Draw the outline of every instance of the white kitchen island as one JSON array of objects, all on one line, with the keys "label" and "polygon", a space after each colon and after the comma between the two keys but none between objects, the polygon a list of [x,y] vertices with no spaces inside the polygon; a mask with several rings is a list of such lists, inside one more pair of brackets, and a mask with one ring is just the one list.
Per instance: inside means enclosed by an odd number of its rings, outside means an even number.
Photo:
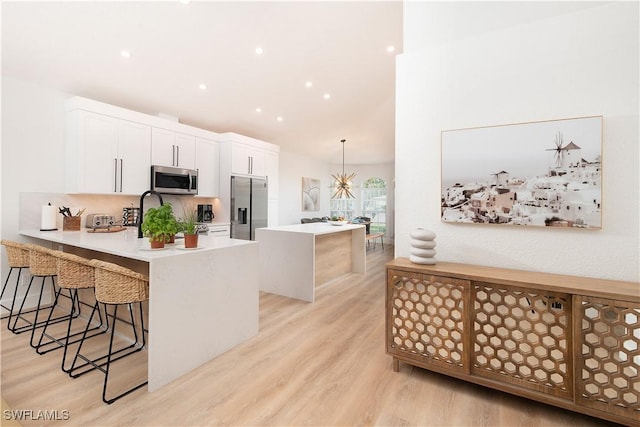
[{"label": "white kitchen island", "polygon": [[21,235],[46,241],[62,245],[63,250],[87,257],[98,258],[149,274],[148,370],[148,391],[154,391],[233,347],[257,334],[259,302],[258,270],[247,266],[258,260],[258,244],[255,242],[203,235],[199,235],[199,248],[187,251],[178,239],[175,245],[161,250],[150,250],[148,239],[137,239],[137,229],[133,228],[115,233],[89,233],[85,230],[77,231],[54,231],[22,230]]},{"label": "white kitchen island", "polygon": [[315,288],[350,273],[366,273],[366,262],[365,225],[349,224],[337,226],[322,222],[313,223],[277,226],[256,229],[256,239],[260,244],[260,290],[267,292],[312,302],[315,298]]}]

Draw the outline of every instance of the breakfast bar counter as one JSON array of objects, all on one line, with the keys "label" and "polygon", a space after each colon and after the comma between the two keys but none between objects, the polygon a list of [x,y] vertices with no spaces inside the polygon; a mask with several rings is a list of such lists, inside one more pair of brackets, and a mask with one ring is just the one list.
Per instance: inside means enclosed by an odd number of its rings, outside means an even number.
[{"label": "breakfast bar counter", "polygon": [[258,269],[247,268],[247,263],[258,259],[258,246],[256,242],[201,235],[197,249],[186,249],[179,239],[174,245],[158,250],[151,250],[147,239],[137,239],[137,229],[132,228],[124,231],[112,233],[89,233],[84,229],[80,231],[55,231],[21,230],[21,235],[54,243],[53,248],[58,249],[55,244],[62,245],[62,250],[91,258],[97,258],[117,263],[149,275],[149,291],[148,390],[153,391],[159,388],[257,334],[259,302]]},{"label": "breakfast bar counter", "polygon": [[256,229],[256,239],[260,244],[260,290],[310,302],[314,301],[316,288],[346,274],[366,272],[366,262],[365,225],[354,224],[333,225],[329,223],[319,222],[315,223],[276,226]]}]

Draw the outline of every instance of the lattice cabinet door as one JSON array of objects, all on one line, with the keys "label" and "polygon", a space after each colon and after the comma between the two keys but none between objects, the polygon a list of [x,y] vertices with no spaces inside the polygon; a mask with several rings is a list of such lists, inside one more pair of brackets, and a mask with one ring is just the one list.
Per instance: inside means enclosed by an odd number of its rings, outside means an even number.
[{"label": "lattice cabinet door", "polygon": [[465,343],[468,339],[466,323],[469,315],[465,313],[469,292],[469,281],[389,269],[387,280],[387,308],[386,335],[387,353],[398,357],[419,366],[432,368],[438,366],[445,370],[456,370],[468,373],[468,362],[464,358]]},{"label": "lattice cabinet door", "polygon": [[517,385],[529,389],[570,400],[573,400],[573,382],[571,348],[572,342],[571,297],[567,294],[534,290],[490,283],[473,282],[471,294],[474,324],[472,334],[472,374]]},{"label": "lattice cabinet door", "polygon": [[640,422],[640,304],[635,303],[574,295],[575,318],[574,322],[576,365],[576,393],[575,400],[578,405],[584,406],[623,416],[636,422]]}]

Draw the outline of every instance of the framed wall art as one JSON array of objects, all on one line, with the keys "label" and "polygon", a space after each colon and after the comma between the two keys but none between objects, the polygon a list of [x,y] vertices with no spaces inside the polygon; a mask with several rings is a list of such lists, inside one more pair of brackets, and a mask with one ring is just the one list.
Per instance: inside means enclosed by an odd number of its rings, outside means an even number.
[{"label": "framed wall art", "polygon": [[318,211],[320,208],[319,204],[320,188],[320,180],[311,178],[303,177],[302,180],[302,211]]},{"label": "framed wall art", "polygon": [[548,226],[601,229],[602,173],[602,116],[576,118],[441,131],[442,170],[441,183],[441,221],[454,223],[479,223],[550,227]]}]

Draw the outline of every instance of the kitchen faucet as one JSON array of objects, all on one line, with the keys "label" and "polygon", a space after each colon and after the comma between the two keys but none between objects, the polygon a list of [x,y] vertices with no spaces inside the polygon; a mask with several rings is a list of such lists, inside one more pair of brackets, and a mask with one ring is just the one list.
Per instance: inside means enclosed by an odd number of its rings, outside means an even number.
[{"label": "kitchen faucet", "polygon": [[140,215],[138,227],[138,238],[142,238],[143,237],[142,228],[142,223],[144,216],[144,198],[149,194],[154,194],[158,197],[161,207],[163,204],[163,200],[161,195],[157,191],[151,190],[146,190],[140,197],[140,202],[139,207],[140,211]]}]

